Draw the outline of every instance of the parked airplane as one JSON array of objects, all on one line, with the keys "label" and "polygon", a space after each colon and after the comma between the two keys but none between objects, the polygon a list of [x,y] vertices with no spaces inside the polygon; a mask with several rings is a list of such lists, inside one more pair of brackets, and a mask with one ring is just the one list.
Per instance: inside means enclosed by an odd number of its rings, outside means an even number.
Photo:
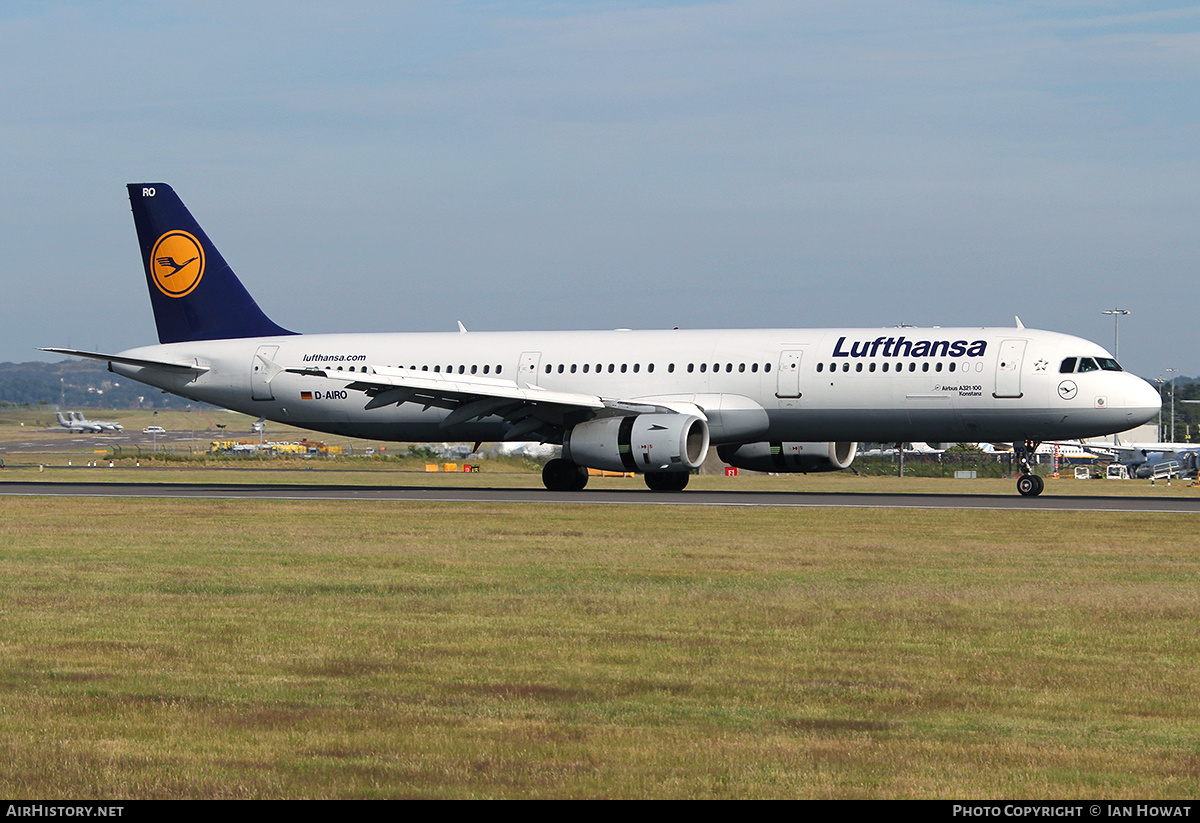
[{"label": "parked airplane", "polygon": [[86,432],[95,433],[114,433],[122,430],[123,426],[119,423],[107,421],[91,421],[85,418],[81,412],[68,412],[65,418],[62,412],[56,414],[58,425],[74,433],[82,433]]},{"label": "parked airplane", "polygon": [[950,444],[938,443],[906,442],[892,446],[879,445],[881,447],[859,452],[864,456],[896,456],[901,446],[904,454],[927,455],[942,454],[946,451],[945,446]]},{"label": "parked airplane", "polygon": [[89,423],[85,425],[74,418],[74,412],[68,412],[66,417],[62,412],[57,412],[56,416],[59,427],[67,429],[70,433],[99,433],[100,428]]},{"label": "parked airplane", "polygon": [[82,412],[71,412],[75,420],[82,425],[88,425],[98,427],[101,432],[110,433],[114,433],[124,430],[121,423],[109,421],[93,421],[86,419]]},{"label": "parked airplane", "polygon": [[1117,438],[1117,444],[1102,443],[1090,444],[1086,448],[1095,452],[1111,456],[1114,462],[1126,466],[1130,476],[1142,479],[1169,472],[1180,476],[1195,477],[1200,466],[1200,444],[1164,442],[1135,442],[1123,443]]},{"label": "parked airplane", "polygon": [[1142,458],[1124,464],[1136,479],[1174,477],[1197,478],[1200,467],[1200,452],[1192,449],[1183,451],[1151,452],[1144,453]]},{"label": "parked airplane", "polygon": [[[1080,440],[1060,441],[1056,440],[1041,443],[1034,452],[1040,463],[1041,458],[1052,458],[1057,457],[1062,460],[1070,461],[1077,460],[1094,460],[1106,454],[1101,450],[1092,450],[1088,444]],[[1012,445],[1007,443],[984,443],[979,445],[982,452],[989,454],[1007,454],[1012,452]]]},{"label": "parked airplane", "polygon": [[1102,347],[1077,337],[1023,328],[837,329],[398,333],[299,335],[268,319],[171,188],[161,182],[128,186],[160,343],[113,354],[58,348],[44,350],[107,361],[111,371],[179,395],[311,430],[386,441],[538,441],[562,445],[562,457],[547,462],[542,481],[552,490],[578,490],[587,483],[587,468],[642,472],[650,489],[682,489],[713,443],[726,463],[750,470],[801,472],[843,469],[852,464],[859,441],[906,442],[1013,441],[1022,458],[1021,495],[1037,495],[1043,488],[1027,457],[1041,440],[1079,438],[1126,430],[1157,415],[1161,398],[1150,384],[1122,370]]}]

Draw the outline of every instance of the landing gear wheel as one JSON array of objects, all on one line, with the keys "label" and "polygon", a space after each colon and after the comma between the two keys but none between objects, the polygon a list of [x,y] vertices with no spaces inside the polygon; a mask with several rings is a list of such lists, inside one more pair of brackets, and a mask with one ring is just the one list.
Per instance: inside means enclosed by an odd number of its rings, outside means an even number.
[{"label": "landing gear wheel", "polygon": [[554,458],[547,462],[543,469],[542,476],[544,486],[550,491],[580,491],[585,487],[588,481],[588,474],[587,469],[572,462],[561,458]]},{"label": "landing gear wheel", "polygon": [[688,472],[654,472],[643,475],[648,488],[655,491],[681,491],[687,486],[690,476]]},{"label": "landing gear wheel", "polygon": [[1041,494],[1044,489],[1044,480],[1039,476],[1035,474],[1023,474],[1018,478],[1017,485],[1017,490],[1023,496],[1037,496]]},{"label": "landing gear wheel", "polygon": [[1017,491],[1023,496],[1036,496],[1041,494],[1044,489],[1044,480],[1036,474],[1031,461],[1039,445],[1039,441],[1028,440],[1014,443],[1014,452],[1020,463],[1022,472],[1017,482]]}]

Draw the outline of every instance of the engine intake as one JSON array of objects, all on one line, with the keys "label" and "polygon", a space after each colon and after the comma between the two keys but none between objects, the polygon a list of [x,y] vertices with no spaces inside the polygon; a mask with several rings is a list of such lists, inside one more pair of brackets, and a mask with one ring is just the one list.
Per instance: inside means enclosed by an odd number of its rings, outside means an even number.
[{"label": "engine intake", "polygon": [[704,419],[695,415],[677,414],[643,414],[631,416],[600,418],[576,425],[564,437],[563,456],[579,465],[610,471],[631,472],[686,472],[700,467],[706,457],[709,445],[709,429]]},{"label": "engine intake", "polygon": [[857,442],[758,442],[718,447],[718,454],[725,463],[738,468],[755,471],[786,473],[801,472],[805,473],[831,471],[846,469],[852,464],[857,452]]}]

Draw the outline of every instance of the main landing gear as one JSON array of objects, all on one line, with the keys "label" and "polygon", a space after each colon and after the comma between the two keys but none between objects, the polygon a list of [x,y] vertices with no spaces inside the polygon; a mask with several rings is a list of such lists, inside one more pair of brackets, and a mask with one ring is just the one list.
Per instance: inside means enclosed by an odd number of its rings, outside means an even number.
[{"label": "main landing gear", "polygon": [[1044,480],[1034,472],[1030,461],[1031,457],[1039,445],[1039,441],[1024,441],[1024,443],[1014,443],[1014,452],[1020,462],[1022,473],[1017,481],[1017,491],[1023,496],[1039,496],[1044,489]]},{"label": "main landing gear", "polygon": [[542,476],[543,482],[546,488],[551,491],[580,491],[586,486],[589,477],[587,469],[572,462],[561,458],[554,458],[547,462],[543,469]]},{"label": "main landing gear", "polygon": [[[579,491],[585,488],[589,478],[587,469],[563,458],[554,458],[547,462],[542,473],[543,483],[549,491]],[[686,472],[654,472],[643,475],[648,488],[655,491],[681,491],[687,486],[690,474]]]},{"label": "main landing gear", "polygon": [[690,476],[689,472],[654,472],[644,474],[645,483],[650,490],[657,491],[681,491],[687,486]]}]

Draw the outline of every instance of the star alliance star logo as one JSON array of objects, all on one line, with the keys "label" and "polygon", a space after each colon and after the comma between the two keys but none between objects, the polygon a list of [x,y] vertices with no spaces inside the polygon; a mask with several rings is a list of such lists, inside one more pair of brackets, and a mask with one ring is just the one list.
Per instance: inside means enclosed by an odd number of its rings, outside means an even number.
[{"label": "star alliance star logo", "polygon": [[1045,359],[1040,359],[1035,362],[1034,366],[1035,372],[1044,372],[1049,364]]}]

